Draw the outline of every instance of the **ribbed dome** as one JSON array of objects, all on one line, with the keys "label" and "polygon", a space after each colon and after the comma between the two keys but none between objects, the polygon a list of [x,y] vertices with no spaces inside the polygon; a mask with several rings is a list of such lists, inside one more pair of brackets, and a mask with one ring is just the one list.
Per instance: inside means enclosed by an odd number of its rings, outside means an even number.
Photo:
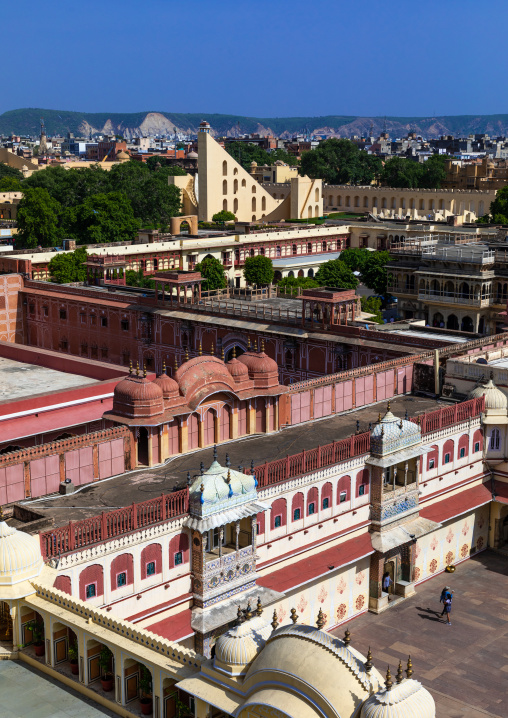
[{"label": "ribbed dome", "polygon": [[469,393],[469,399],[485,397],[485,410],[499,410],[508,411],[508,399],[504,393],[496,386],[491,378],[485,383],[480,383]]},{"label": "ribbed dome", "polygon": [[239,357],[238,361],[248,367],[249,378],[254,380],[256,387],[265,388],[269,388],[275,386],[279,383],[278,378],[278,364],[266,354],[263,349],[261,352],[254,352],[248,351],[244,353]]},{"label": "ribbed dome", "polygon": [[247,365],[234,358],[227,362],[226,366],[230,374],[235,380],[237,382],[248,380],[249,376]]},{"label": "ribbed dome", "polygon": [[398,684],[394,685],[389,691],[385,689],[371,696],[364,704],[361,711],[361,718],[435,718],[435,703],[430,693],[417,681],[413,679],[407,679]]},{"label": "ribbed dome", "polygon": [[142,376],[137,376],[131,375],[116,385],[114,392],[113,405],[113,413],[118,414],[132,418],[142,418],[162,414],[164,410],[163,393],[162,388],[155,383]]},{"label": "ribbed dome", "polygon": [[390,410],[388,404],[388,409],[384,416],[377,423],[371,433],[371,450],[373,454],[380,455],[388,454],[411,446],[421,441],[421,431],[419,425],[406,419],[401,419],[395,416]]},{"label": "ribbed dome", "polygon": [[244,666],[251,662],[258,654],[271,634],[272,629],[266,618],[256,617],[235,627],[219,637],[215,645],[215,661],[219,661],[230,666]]},{"label": "ribbed dome", "polygon": [[245,474],[239,471],[221,466],[215,458],[211,465],[203,474],[196,477],[190,488],[190,495],[191,501],[197,499],[201,505],[206,504],[212,505],[234,497],[255,493],[257,484],[254,476],[249,474]]},{"label": "ribbed dome", "polygon": [[0,586],[9,586],[27,580],[36,578],[40,573],[44,565],[41,553],[39,539],[9,526],[4,522],[0,522]]},{"label": "ribbed dome", "polygon": [[165,401],[175,398],[179,396],[179,388],[177,382],[166,374],[165,369],[152,383],[160,387],[163,393],[163,397]]}]

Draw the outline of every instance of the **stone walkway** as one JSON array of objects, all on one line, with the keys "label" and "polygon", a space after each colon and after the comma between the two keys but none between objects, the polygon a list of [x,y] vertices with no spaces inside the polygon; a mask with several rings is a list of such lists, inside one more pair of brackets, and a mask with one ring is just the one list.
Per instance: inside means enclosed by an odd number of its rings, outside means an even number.
[{"label": "stone walkway", "polygon": [[19,661],[4,660],[0,662],[0,718],[117,718],[117,714],[87,699],[77,692],[52,679],[40,672]]},{"label": "stone walkway", "polygon": [[[388,663],[394,676],[400,659],[405,669],[407,658],[411,654],[415,678],[430,690],[436,702],[437,718],[485,718],[489,716],[505,718],[508,714],[508,560],[506,556],[488,550],[459,565],[454,574],[442,574],[418,586],[416,596],[398,604],[380,615],[366,614],[340,627],[333,633],[342,638],[347,624],[352,636],[351,645],[356,647],[365,655],[370,644],[375,665],[384,675]],[[440,617],[441,607],[439,600],[441,589],[448,584],[454,592],[451,626],[447,627]]]}]

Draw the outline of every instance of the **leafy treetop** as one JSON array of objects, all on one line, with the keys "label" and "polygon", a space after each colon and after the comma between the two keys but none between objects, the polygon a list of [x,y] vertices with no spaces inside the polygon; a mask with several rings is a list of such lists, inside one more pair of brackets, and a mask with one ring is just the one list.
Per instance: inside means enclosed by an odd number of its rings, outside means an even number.
[{"label": "leafy treetop", "polygon": [[328,261],[321,265],[315,277],[316,281],[322,286],[350,289],[356,289],[358,284],[358,280],[349,267],[339,259],[335,259]]},{"label": "leafy treetop", "polygon": [[236,221],[236,217],[232,212],[225,210],[221,210],[213,215],[212,218],[213,221],[219,223],[224,223],[230,221]]},{"label": "leafy treetop", "polygon": [[87,252],[85,247],[80,247],[72,252],[64,252],[56,254],[49,262],[48,268],[52,282],[61,284],[65,284],[73,282],[84,282],[86,279],[86,268],[84,264],[87,258]]},{"label": "leafy treetop", "polygon": [[440,188],[446,177],[445,163],[448,158],[442,155],[434,155],[422,163],[409,159],[396,156],[388,159],[385,163],[380,178],[383,184],[390,187],[401,188],[421,188],[436,189]]},{"label": "leafy treetop", "polygon": [[204,258],[201,262],[196,265],[195,269],[201,273],[203,279],[202,288],[207,291],[225,288],[226,286],[226,279],[222,263],[212,255]]},{"label": "leafy treetop", "polygon": [[313,179],[322,179],[328,184],[371,184],[381,172],[382,164],[380,159],[359,149],[351,140],[331,138],[320,143],[317,148],[302,154],[300,169],[300,174],[308,176]]},{"label": "leafy treetop", "polygon": [[268,257],[261,255],[246,258],[244,266],[244,276],[247,283],[251,285],[265,286],[270,284],[273,282],[274,274],[272,260]]}]

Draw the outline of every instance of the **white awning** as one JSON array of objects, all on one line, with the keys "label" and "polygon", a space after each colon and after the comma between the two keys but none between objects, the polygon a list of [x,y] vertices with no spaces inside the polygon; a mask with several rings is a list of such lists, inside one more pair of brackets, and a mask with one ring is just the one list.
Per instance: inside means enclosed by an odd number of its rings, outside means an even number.
[{"label": "white awning", "polygon": [[381,553],[385,553],[390,550],[414,540],[434,531],[443,525],[422,517],[418,517],[414,519],[385,532],[375,532],[371,534],[372,545],[375,550]]},{"label": "white awning", "polygon": [[184,523],[185,527],[204,533],[211,529],[225,525],[239,520],[243,518],[253,516],[260,512],[266,511],[269,507],[266,504],[256,501],[240,505],[235,506],[230,509],[218,512],[208,516],[201,517],[189,516]]}]

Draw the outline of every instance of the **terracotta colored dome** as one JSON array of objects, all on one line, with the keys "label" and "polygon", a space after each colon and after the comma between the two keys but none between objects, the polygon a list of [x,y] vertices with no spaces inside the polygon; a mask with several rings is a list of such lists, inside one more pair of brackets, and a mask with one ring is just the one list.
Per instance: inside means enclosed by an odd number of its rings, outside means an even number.
[{"label": "terracotta colored dome", "polygon": [[255,387],[264,388],[269,388],[279,385],[278,372],[278,364],[266,354],[263,347],[262,352],[252,352],[248,351],[241,355],[237,361],[247,366],[250,379],[254,380]]},{"label": "terracotta colored dome", "polygon": [[168,401],[174,398],[179,397],[179,388],[177,382],[169,376],[167,375],[165,365],[163,371],[152,383],[158,386],[162,389],[164,401]]},{"label": "terracotta colored dome", "polygon": [[198,405],[204,397],[216,392],[236,390],[235,383],[224,362],[214,356],[205,355],[192,358],[180,366],[175,375],[181,393],[185,398],[189,406],[194,407]]},{"label": "terracotta colored dome", "polygon": [[144,376],[131,375],[116,385],[114,392],[113,405],[113,413],[125,416],[131,418],[144,418],[153,416],[164,413],[163,389],[159,386]]}]

